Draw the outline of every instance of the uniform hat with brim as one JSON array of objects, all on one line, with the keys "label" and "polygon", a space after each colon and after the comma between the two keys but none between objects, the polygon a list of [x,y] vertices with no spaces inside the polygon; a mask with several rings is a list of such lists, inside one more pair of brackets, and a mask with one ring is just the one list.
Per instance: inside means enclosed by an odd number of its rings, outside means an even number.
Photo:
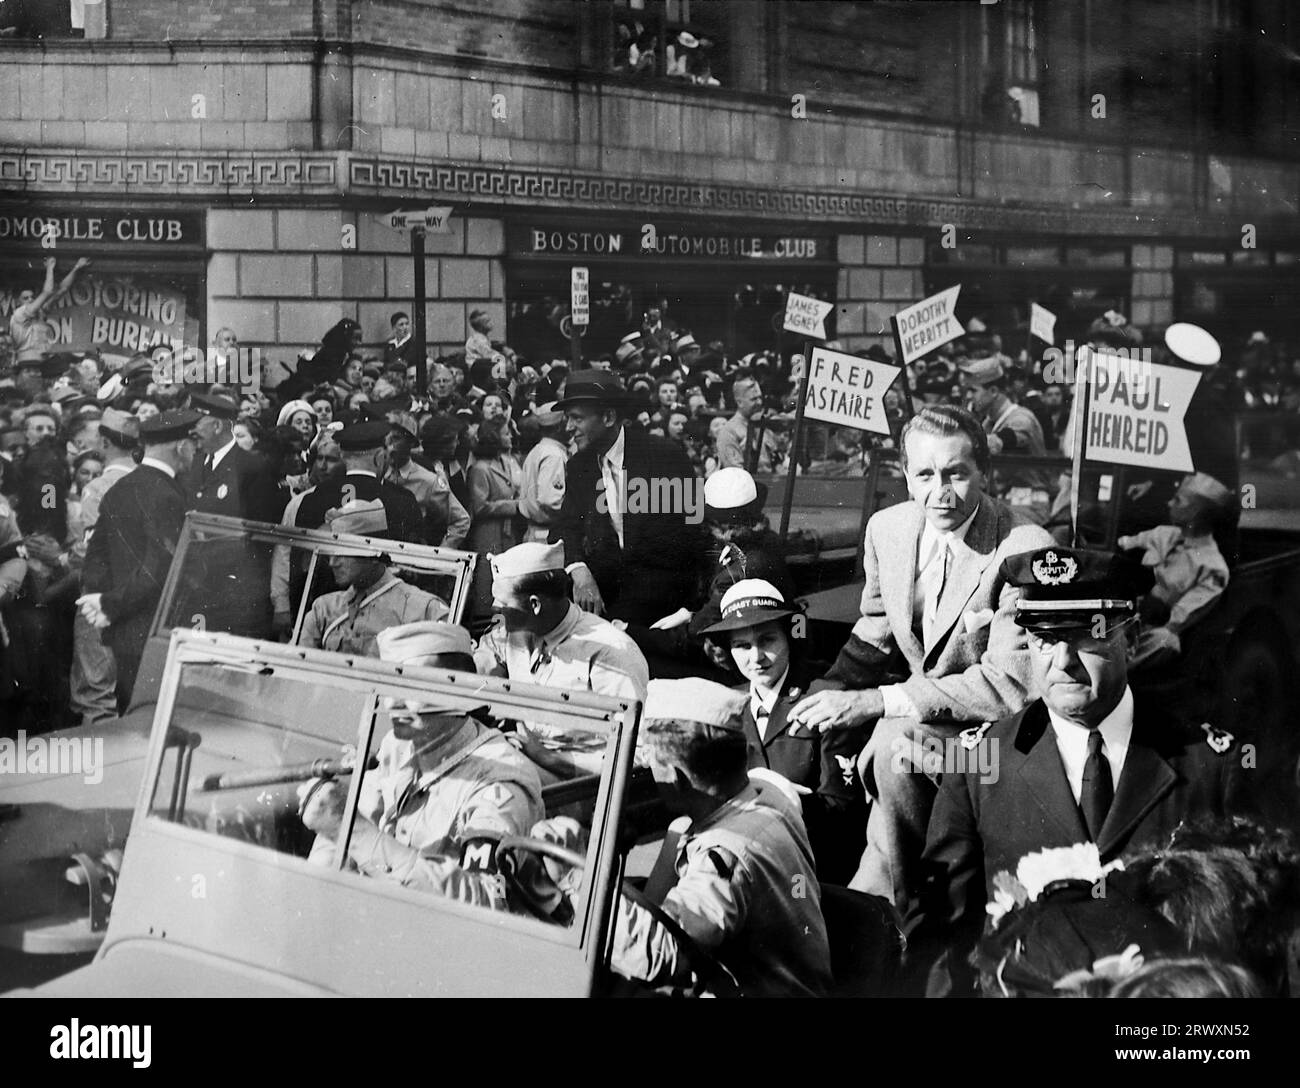
[{"label": "uniform hat with brim", "polygon": [[124,382],[129,382],[144,378],[152,380],[155,365],[149,358],[139,358],[130,362],[119,372]]},{"label": "uniform hat with brim", "polygon": [[[332,533],[362,536],[383,536],[388,530],[386,513],[381,500],[354,500],[340,507],[328,510],[325,515],[325,528]],[[343,544],[334,544],[321,547],[322,554],[346,557],[369,557],[374,555],[373,550],[356,548]]]},{"label": "uniform hat with brim", "polygon": [[648,685],[646,700],[642,716],[645,721],[662,720],[705,725],[743,734],[742,713],[749,695],[701,678],[690,677],[679,679],[651,679]]},{"label": "uniform hat with brim", "polygon": [[390,426],[385,420],[372,420],[364,422],[351,424],[338,431],[337,440],[341,449],[345,452],[364,452],[382,448]]},{"label": "uniform hat with brim", "polygon": [[1082,636],[1093,629],[1099,616],[1119,621],[1136,615],[1140,598],[1154,587],[1154,575],[1150,569],[1128,554],[1103,551],[1055,547],[1009,557],[1000,568],[1005,582],[1021,590],[1016,605],[1016,621],[1027,630],[1067,634],[1076,629]]},{"label": "uniform hat with brim", "polygon": [[147,445],[175,441],[189,437],[195,425],[201,417],[198,413],[188,409],[166,411],[139,424],[139,436],[142,444]]},{"label": "uniform hat with brim", "polygon": [[638,344],[632,343],[621,344],[616,350],[615,355],[616,362],[622,365],[626,364],[635,359],[640,359],[643,355],[642,349]]},{"label": "uniform hat with brim", "polygon": [[1177,358],[1192,365],[1208,367],[1218,364],[1222,356],[1221,348],[1217,340],[1206,330],[1194,324],[1181,322],[1170,325],[1165,334],[1165,343],[1171,353]]},{"label": "uniform hat with brim", "polygon": [[778,589],[768,581],[760,579],[744,579],[731,586],[724,595],[720,604],[721,620],[705,629],[702,634],[720,634],[752,627],[765,623],[795,615],[797,610],[788,604]]},{"label": "uniform hat with brim", "polygon": [[190,407],[201,415],[232,421],[239,416],[239,405],[231,399],[223,396],[207,394],[194,394],[189,399]]},{"label": "uniform hat with brim", "polygon": [[610,371],[598,370],[576,371],[569,375],[565,388],[565,396],[555,404],[556,409],[563,411],[576,404],[590,404],[623,407],[627,402],[627,394],[620,379]]}]

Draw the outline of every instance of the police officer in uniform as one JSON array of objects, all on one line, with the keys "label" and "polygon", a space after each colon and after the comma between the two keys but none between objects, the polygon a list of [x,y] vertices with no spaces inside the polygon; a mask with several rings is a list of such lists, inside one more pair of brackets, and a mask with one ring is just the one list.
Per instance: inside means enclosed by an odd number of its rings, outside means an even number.
[{"label": "police officer in uniform", "polygon": [[[829,945],[813,858],[798,801],[778,777],[749,779],[747,744],[740,718],[746,696],[704,679],[651,680],[643,716],[653,773],[669,809],[692,820],[676,846],[674,884],[664,897],[661,917],[624,894],[618,902],[611,964],[620,975],[678,991],[690,986],[693,975],[704,993],[718,993],[715,974],[696,950],[702,950],[729,972],[744,996],[818,996],[831,986]],[[558,816],[533,829],[533,835],[571,845],[582,840],[572,819]]]},{"label": "police officer in uniform", "polygon": [[[444,620],[448,614],[448,606],[436,596],[400,580],[389,571],[385,556],[374,556],[373,551],[339,546],[328,547],[330,569],[340,590],[317,597],[303,623],[297,644],[343,653],[377,656],[376,641],[380,633],[391,627],[421,621]],[[327,513],[327,526],[332,532],[364,536],[385,536],[387,532],[386,512],[380,500],[352,502]]]},{"label": "police officer in uniform", "polygon": [[1128,685],[1127,654],[1137,639],[1138,600],[1153,584],[1151,571],[1129,556],[1096,551],[1050,548],[1009,557],[1001,566],[1004,579],[1020,589],[1015,618],[1028,632],[1037,699],[1018,714],[965,731],[959,741],[971,757],[963,773],[945,773],[930,821],[923,863],[928,883],[907,921],[914,947],[934,938],[961,944],[976,939],[995,873],[1015,870],[1019,859],[1032,851],[1095,842],[1102,862],[1165,842],[1183,819],[1223,817],[1241,809],[1240,754],[1232,736],[1208,723],[1188,727],[1169,718],[1160,707],[1137,704]]},{"label": "police officer in uniform", "polygon": [[84,595],[77,600],[85,621],[102,630],[103,642],[112,650],[117,666],[117,688],[119,711],[128,707],[153,615],[166,580],[186,512],[187,496],[177,476],[189,469],[194,453],[192,430],[200,416],[191,410],[172,410],[139,424],[139,437],[144,452],[139,467],[122,478],[105,494],[96,526],[88,544],[83,576]]},{"label": "police officer in uniform", "polygon": [[[363,873],[500,911],[509,907],[504,880],[495,869],[495,844],[501,835],[526,835],[545,812],[536,770],[497,730],[483,725],[471,715],[432,702],[395,706],[389,711],[392,729],[377,746],[378,768],[367,772],[362,782],[356,820],[348,840],[348,864]],[[419,622],[388,629],[377,638],[380,658],[397,664],[473,670],[470,640],[465,629],[445,622]],[[318,836],[310,860],[330,865],[340,830],[347,787],[337,781],[317,779],[303,787],[302,820]]]},{"label": "police officer in uniform", "polygon": [[383,420],[373,420],[349,425],[338,431],[336,436],[346,464],[346,473],[341,480],[325,480],[305,497],[298,510],[295,525],[301,528],[319,528],[325,524],[327,511],[341,507],[351,500],[382,501],[388,526],[383,535],[391,539],[422,544],[427,543],[422,513],[415,497],[401,485],[381,481],[388,464],[384,452],[385,439],[392,426]]},{"label": "police officer in uniform", "polygon": [[[191,509],[199,512],[274,524],[279,522],[285,499],[272,469],[260,454],[240,448],[233,438],[233,424],[240,410],[232,399],[219,395],[197,394],[190,397],[190,407],[199,414],[194,436],[202,461],[197,457],[191,476]],[[272,615],[270,596],[271,547],[242,538],[219,538],[207,541],[193,556],[203,569],[195,574],[199,598],[187,604],[187,614],[203,615],[206,629],[233,632],[247,637],[264,638],[269,634]]]}]

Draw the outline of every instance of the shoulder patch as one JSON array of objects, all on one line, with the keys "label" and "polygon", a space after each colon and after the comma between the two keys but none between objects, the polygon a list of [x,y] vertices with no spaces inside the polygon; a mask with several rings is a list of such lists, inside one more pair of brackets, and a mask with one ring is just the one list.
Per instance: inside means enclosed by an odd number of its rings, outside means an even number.
[{"label": "shoulder patch", "polygon": [[1213,752],[1221,755],[1227,752],[1233,745],[1235,738],[1233,734],[1208,722],[1203,722],[1200,727],[1206,735],[1206,742]]},{"label": "shoulder patch", "polygon": [[963,730],[959,735],[960,742],[964,750],[974,750],[994,723],[986,722],[981,725]]}]

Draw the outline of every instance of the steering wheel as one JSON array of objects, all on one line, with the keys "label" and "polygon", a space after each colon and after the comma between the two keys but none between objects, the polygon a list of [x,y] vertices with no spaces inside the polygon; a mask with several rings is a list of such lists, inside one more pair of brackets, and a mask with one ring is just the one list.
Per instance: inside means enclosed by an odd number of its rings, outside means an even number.
[{"label": "steering wheel", "polygon": [[[682,929],[681,925],[625,878],[621,881],[620,894],[651,914],[673,937],[687,957],[699,980],[698,985],[707,986],[710,993],[718,997],[740,997],[742,991],[733,973],[719,960]],[[532,912],[541,919],[555,924],[568,925],[572,917],[571,907],[567,917],[562,917],[539,900],[534,891],[518,879],[519,863],[513,856],[515,850],[550,858],[577,870],[585,870],[585,858],[568,848],[546,840],[524,836],[505,835],[499,840],[496,851],[498,871],[503,875],[511,888]]]}]

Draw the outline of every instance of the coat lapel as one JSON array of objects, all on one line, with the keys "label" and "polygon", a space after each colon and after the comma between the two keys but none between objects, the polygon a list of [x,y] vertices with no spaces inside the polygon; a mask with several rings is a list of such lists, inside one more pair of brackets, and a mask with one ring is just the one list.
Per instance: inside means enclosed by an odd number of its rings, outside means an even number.
[{"label": "coat lapel", "polygon": [[1122,845],[1125,839],[1142,818],[1164,798],[1177,782],[1179,776],[1147,739],[1147,731],[1140,729],[1135,715],[1132,737],[1112,803],[1099,837],[1098,848],[1103,859]]},{"label": "coat lapel", "polygon": [[1035,804],[1070,842],[1089,842],[1089,834],[1071,790],[1050,726],[1045,705],[1038,700],[1024,713],[1014,747],[1026,755],[1018,773],[1018,777]]},{"label": "coat lapel", "polygon": [[971,598],[979,587],[983,574],[996,555],[998,540],[998,514],[993,504],[985,496],[982,500],[962,546],[954,550],[954,560],[937,609],[932,630],[932,643],[926,647],[927,654],[943,644]]},{"label": "coat lapel", "polygon": [[[881,594],[887,618],[900,650],[909,661],[920,661],[923,656],[923,647],[913,628],[915,587],[918,574],[918,548],[925,522],[924,514],[914,501],[908,500],[909,517],[898,533],[885,537],[879,559]],[[885,572],[906,572],[904,577],[890,578]]]}]

